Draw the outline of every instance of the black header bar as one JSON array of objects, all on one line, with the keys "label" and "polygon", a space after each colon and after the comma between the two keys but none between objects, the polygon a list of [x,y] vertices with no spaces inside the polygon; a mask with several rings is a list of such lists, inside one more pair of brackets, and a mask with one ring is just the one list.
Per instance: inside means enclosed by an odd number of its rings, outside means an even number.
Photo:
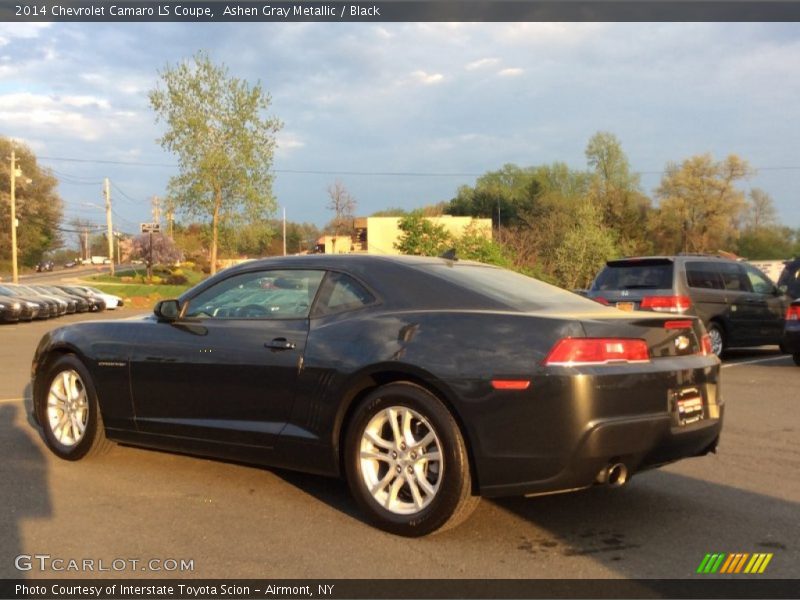
[{"label": "black header bar", "polygon": [[42,600],[46,599],[75,600],[105,598],[113,600],[214,600],[219,599],[245,600],[265,598],[275,600],[312,598],[329,600],[350,599],[493,599],[553,598],[558,599],[609,598],[656,598],[707,599],[797,598],[800,580],[770,579],[753,576],[734,578],[703,576],[695,579],[677,580],[626,580],[614,579],[592,580],[525,579],[517,580],[356,580],[352,579],[312,580],[192,580],[141,579],[137,580],[98,579],[94,580],[70,579],[0,580],[0,598]]},{"label": "black header bar", "polygon": [[242,1],[120,0],[4,0],[0,9],[0,21],[23,22],[452,22],[574,22],[583,21],[616,22],[782,22],[800,21],[800,0],[397,0],[370,2],[314,1]]}]

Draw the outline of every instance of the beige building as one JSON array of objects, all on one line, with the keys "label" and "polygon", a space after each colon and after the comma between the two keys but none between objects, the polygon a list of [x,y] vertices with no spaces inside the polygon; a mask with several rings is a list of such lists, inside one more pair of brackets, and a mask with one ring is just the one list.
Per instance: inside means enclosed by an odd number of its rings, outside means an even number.
[{"label": "beige building", "polygon": [[[399,255],[400,253],[395,247],[402,233],[399,227],[400,217],[362,217],[355,219],[354,225],[356,230],[356,235],[354,239],[354,251],[372,254]],[[470,224],[476,223],[477,229],[488,239],[492,239],[492,219],[476,219],[469,217],[444,215],[425,218],[437,225],[441,225],[454,237],[459,237]]]},{"label": "beige building", "polygon": [[339,254],[354,252],[354,242],[350,236],[341,235],[337,236],[326,235],[321,237],[317,240],[314,252],[328,254]]}]

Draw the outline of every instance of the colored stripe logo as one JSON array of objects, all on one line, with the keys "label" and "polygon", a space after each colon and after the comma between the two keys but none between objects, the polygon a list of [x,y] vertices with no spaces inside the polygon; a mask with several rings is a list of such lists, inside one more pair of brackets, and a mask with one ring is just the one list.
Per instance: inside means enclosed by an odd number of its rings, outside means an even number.
[{"label": "colored stripe logo", "polygon": [[774,553],[733,553],[729,554],[723,553],[708,553],[704,558],[695,572],[702,574],[760,574],[764,573]]}]

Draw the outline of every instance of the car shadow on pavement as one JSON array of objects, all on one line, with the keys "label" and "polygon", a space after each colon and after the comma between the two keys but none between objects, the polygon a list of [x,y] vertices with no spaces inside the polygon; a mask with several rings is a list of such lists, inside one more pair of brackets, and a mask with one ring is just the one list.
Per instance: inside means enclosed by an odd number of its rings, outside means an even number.
[{"label": "car shadow on pavement", "polygon": [[533,557],[587,557],[618,576],[633,578],[685,578],[693,576],[706,553],[774,553],[768,572],[769,577],[797,578],[800,573],[800,503],[665,471],[652,471],[637,476],[623,489],[596,487],[579,492],[531,498],[504,498],[491,501],[498,507],[532,524],[537,534],[517,535],[518,550]]},{"label": "car shadow on pavement", "polygon": [[340,478],[321,476],[279,469],[269,469],[272,473],[289,484],[347,516],[366,524],[368,523],[352,498],[346,482]]},{"label": "car shadow on pavement", "polygon": [[25,571],[18,571],[16,565],[17,557],[24,553],[35,554],[31,551],[46,552],[47,548],[37,549],[24,549],[22,543],[22,528],[25,520],[36,518],[51,517],[52,511],[48,482],[47,463],[39,445],[32,439],[31,432],[27,430],[23,411],[28,412],[24,403],[0,404],[0,452],[2,456],[2,479],[3,483],[0,487],[0,504],[4,518],[0,519],[0,540],[2,540],[2,560],[0,560],[0,578],[19,578],[25,576]]}]

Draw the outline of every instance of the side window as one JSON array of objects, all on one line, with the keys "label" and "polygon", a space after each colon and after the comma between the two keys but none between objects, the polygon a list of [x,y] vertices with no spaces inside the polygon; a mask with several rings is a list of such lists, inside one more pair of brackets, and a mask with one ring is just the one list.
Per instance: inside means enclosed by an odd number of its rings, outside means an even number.
[{"label": "side window", "polygon": [[314,311],[314,316],[323,316],[358,309],[374,303],[376,299],[365,287],[346,274],[331,272],[323,284]]},{"label": "side window", "polygon": [[740,265],[736,263],[720,263],[719,268],[722,278],[725,290],[732,291],[751,292],[749,283]]},{"label": "side window", "polygon": [[743,265],[752,288],[755,293],[769,295],[774,292],[774,286],[771,280],[766,275],[756,268],[749,265]]},{"label": "side window", "polygon": [[724,289],[723,279],[718,268],[720,264],[711,262],[686,262],[686,272],[688,285],[693,288],[714,289],[720,290]]},{"label": "side window", "polygon": [[308,270],[266,270],[238,274],[221,281],[192,299],[186,312],[185,317],[220,319],[295,319],[308,317],[311,304],[324,275],[324,271]]}]

